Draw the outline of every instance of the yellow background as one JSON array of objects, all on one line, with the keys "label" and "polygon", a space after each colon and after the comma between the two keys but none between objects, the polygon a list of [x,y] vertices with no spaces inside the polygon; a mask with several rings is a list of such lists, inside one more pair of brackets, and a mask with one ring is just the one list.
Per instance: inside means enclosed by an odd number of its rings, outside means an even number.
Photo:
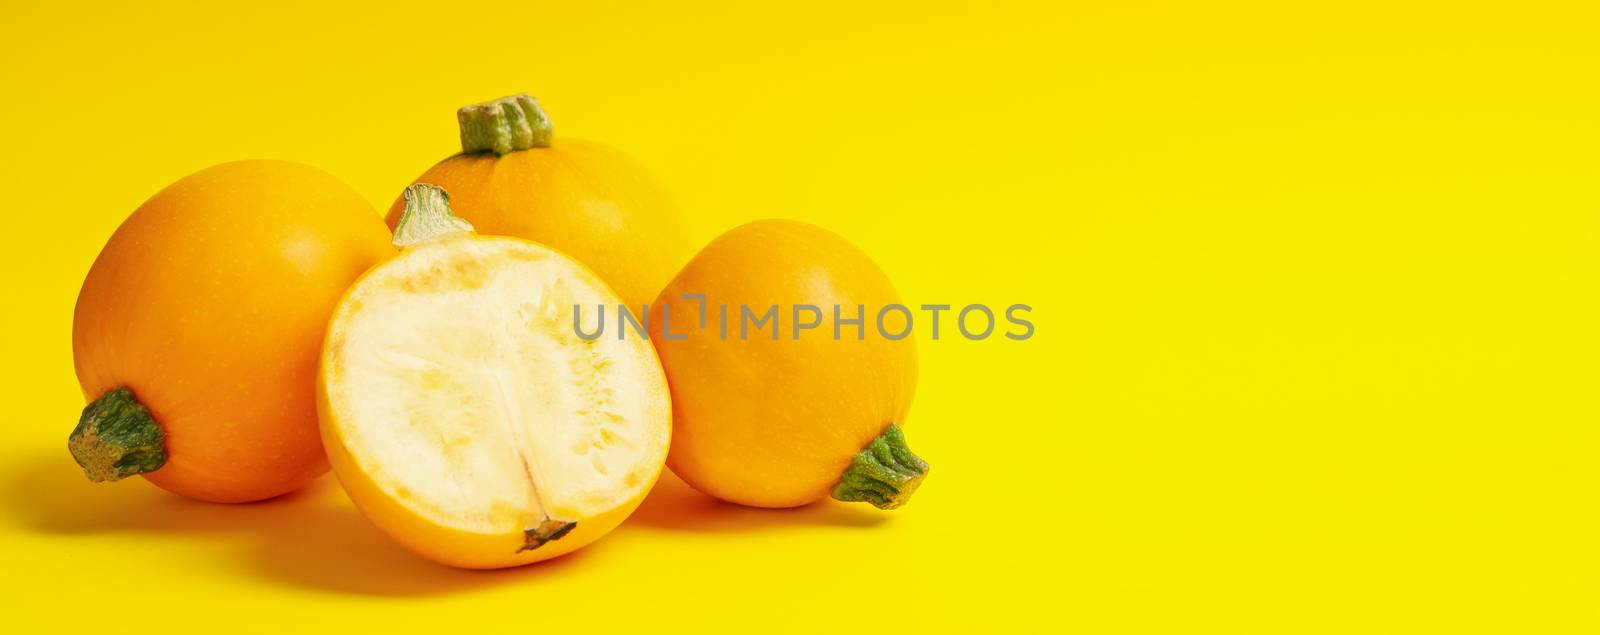
[{"label": "yellow background", "polygon": [[[1600,277],[1600,19],[1582,3],[1360,2],[1326,3],[1109,2],[1027,5],[997,2],[643,4],[258,2],[238,7],[5,2],[0,87],[4,438],[0,443],[0,590],[8,624],[128,629],[158,619],[164,630],[559,632],[672,629],[914,632],[1007,626],[1082,632],[1591,632],[1600,627],[1600,350],[1595,293]],[[702,240],[745,220],[778,215],[822,223],[875,256],[910,303],[1031,303],[1038,334],[1031,341],[924,341],[921,385],[907,435],[935,471],[910,505],[894,514],[832,503],[781,513],[718,505],[669,481],[615,534],[570,558],[518,570],[478,574],[438,568],[391,545],[352,509],[330,477],[281,501],[233,507],[188,503],[140,481],[89,485],[62,447],[82,404],[69,357],[73,299],[94,255],[124,215],[165,184],[211,163],[240,158],[289,158],[330,170],[382,207],[420,170],[456,150],[454,107],[523,90],[539,95],[561,135],[603,140],[638,156],[669,186]]]}]

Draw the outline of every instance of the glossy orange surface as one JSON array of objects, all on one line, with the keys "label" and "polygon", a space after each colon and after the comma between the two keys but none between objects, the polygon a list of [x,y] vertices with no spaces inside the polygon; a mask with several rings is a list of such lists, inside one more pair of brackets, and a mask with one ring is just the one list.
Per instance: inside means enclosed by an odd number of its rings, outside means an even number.
[{"label": "glossy orange surface", "polygon": [[305,165],[275,161],[240,161],[211,167],[177,181],[146,201],[116,230],[93,265],[78,297],[73,324],[74,362],[85,399],[93,400],[112,388],[129,387],[166,432],[167,463],[145,477],[162,488],[193,498],[222,503],[267,499],[294,490],[328,469],[318,434],[314,391],[317,359],[326,322],[343,290],[363,271],[392,252],[381,218],[359,194],[328,174]]}]

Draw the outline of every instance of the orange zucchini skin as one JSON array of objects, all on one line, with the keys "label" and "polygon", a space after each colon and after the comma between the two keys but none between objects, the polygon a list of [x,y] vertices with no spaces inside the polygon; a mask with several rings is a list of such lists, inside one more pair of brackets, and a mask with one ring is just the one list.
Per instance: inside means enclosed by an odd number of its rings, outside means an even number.
[{"label": "orange zucchini skin", "polygon": [[[449,191],[454,209],[481,234],[519,237],[548,245],[593,269],[625,302],[634,307],[650,302],[691,252],[681,220],[659,185],[640,164],[621,152],[603,144],[583,140],[559,138],[549,147],[535,147],[498,156],[491,154],[456,154],[431,167],[413,182],[438,185]],[[391,229],[395,226],[405,205],[397,198],[386,216]]]},{"label": "orange zucchini skin", "polygon": [[143,477],[163,488],[194,499],[233,503],[267,499],[297,489],[328,469],[317,427],[315,384],[318,356],[326,323],[344,289],[369,267],[394,253],[380,216],[364,198],[332,176],[309,166],[279,161],[241,161],[213,166],[177,181],[145,202],[117,229],[89,271],[77,301],[73,326],[74,363],[85,397],[91,401],[116,388],[129,387],[165,433],[166,463]]}]

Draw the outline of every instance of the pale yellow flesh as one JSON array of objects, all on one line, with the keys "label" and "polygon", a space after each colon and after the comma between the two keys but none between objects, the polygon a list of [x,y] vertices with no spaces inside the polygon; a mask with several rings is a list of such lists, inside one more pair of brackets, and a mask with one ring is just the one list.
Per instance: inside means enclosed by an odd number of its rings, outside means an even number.
[{"label": "pale yellow flesh", "polygon": [[649,342],[631,332],[619,341],[613,323],[604,337],[587,342],[573,333],[573,306],[583,307],[583,331],[594,332],[599,304],[615,309],[618,300],[592,273],[544,247],[517,239],[454,238],[412,247],[359,282],[341,306],[329,338],[331,364],[325,380],[330,409],[338,413],[338,433],[359,468],[392,499],[437,525],[474,533],[503,533],[527,529],[546,519],[576,521],[611,510],[634,498],[659,470],[669,443],[670,413],[664,378]]}]

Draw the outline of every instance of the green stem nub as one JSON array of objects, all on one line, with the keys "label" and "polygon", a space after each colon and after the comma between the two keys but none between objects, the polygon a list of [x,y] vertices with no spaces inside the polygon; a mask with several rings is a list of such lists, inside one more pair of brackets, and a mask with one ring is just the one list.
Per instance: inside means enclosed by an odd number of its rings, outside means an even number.
[{"label": "green stem nub", "polygon": [[155,471],[164,465],[168,456],[164,446],[165,432],[128,388],[123,387],[109,391],[86,406],[68,441],[69,451],[91,481],[100,482],[115,481],[130,476]]},{"label": "green stem nub", "polygon": [[882,433],[856,455],[831,492],[833,498],[845,502],[863,501],[885,510],[898,508],[906,503],[925,477],[929,469],[928,464],[909,450],[900,427],[890,423]]},{"label": "green stem nub", "polygon": [[552,519],[547,517],[536,527],[525,529],[525,543],[517,552],[537,549],[547,543],[560,539],[577,527],[576,521],[567,521]]},{"label": "green stem nub", "polygon": [[498,156],[528,149],[550,147],[553,136],[553,127],[547,116],[534,98],[526,94],[517,94],[487,102],[463,107],[457,112],[463,153],[474,154],[491,152]]},{"label": "green stem nub", "polygon": [[449,195],[442,187],[424,183],[408,186],[403,193],[404,209],[396,225],[392,240],[393,245],[401,248],[453,235],[474,232],[474,227],[465,220],[455,216],[449,204]]}]

